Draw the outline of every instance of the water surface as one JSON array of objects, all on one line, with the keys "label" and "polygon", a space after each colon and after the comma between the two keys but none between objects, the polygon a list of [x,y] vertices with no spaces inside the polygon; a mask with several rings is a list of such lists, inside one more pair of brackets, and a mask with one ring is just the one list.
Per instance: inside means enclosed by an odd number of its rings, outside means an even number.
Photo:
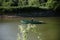
[{"label": "water surface", "polygon": [[[59,40],[60,35],[59,37],[60,33],[60,26],[59,28],[60,22],[59,24],[60,20],[59,17],[39,17],[41,18],[36,18],[33,20],[39,20],[40,21],[41,20],[45,22],[47,24],[38,24],[36,25],[37,27],[36,31],[37,29],[37,33],[31,32],[33,31],[29,31],[28,35],[27,33],[28,39],[29,40],[39,40],[38,38],[39,38],[38,36],[40,35],[38,33],[41,33],[40,37],[41,37],[40,40],[55,40]],[[1,23],[0,21],[0,40],[17,40],[18,26],[20,23],[19,21],[23,19],[30,20],[32,19],[30,18],[17,18],[19,19],[15,18],[9,18],[11,19],[6,19],[4,20],[3,18],[3,22],[0,18]]]}]

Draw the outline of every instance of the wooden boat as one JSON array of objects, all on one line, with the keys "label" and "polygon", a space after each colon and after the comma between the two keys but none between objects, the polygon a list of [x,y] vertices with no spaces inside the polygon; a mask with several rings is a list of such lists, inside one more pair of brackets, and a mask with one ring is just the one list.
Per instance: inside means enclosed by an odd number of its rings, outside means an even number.
[{"label": "wooden boat", "polygon": [[33,20],[34,21],[30,20],[21,20],[20,23],[25,24],[44,24],[44,22],[43,21],[39,21]]}]

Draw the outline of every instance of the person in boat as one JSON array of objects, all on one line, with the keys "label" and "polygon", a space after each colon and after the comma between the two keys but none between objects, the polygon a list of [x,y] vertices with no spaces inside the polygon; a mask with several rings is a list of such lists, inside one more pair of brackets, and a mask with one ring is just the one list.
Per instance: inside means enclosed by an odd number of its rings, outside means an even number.
[{"label": "person in boat", "polygon": [[31,20],[33,23],[34,19],[34,18],[32,18]]}]

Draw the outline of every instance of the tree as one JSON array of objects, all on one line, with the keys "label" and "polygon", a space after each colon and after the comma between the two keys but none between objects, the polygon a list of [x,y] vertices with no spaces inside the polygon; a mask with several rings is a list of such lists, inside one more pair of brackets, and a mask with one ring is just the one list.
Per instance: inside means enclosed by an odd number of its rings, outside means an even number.
[{"label": "tree", "polygon": [[40,4],[39,5],[39,0],[28,0],[29,7],[30,6],[39,6]]},{"label": "tree", "polygon": [[[16,7],[21,8],[27,6],[25,7],[29,6],[27,7],[33,7],[46,8],[51,9],[55,8],[55,9],[60,5],[60,1],[59,3],[57,0],[0,0],[0,9],[1,7],[7,9],[16,8],[18,8]],[[15,5],[15,6],[14,7],[14,5]]]},{"label": "tree", "polygon": [[0,6],[2,6],[3,0],[0,0]]},{"label": "tree", "polygon": [[9,1],[4,0],[2,4],[3,7],[10,7],[13,2],[11,1],[13,0],[9,0]]},{"label": "tree", "polygon": [[18,6],[24,6],[28,5],[27,2],[29,0],[18,0]]}]

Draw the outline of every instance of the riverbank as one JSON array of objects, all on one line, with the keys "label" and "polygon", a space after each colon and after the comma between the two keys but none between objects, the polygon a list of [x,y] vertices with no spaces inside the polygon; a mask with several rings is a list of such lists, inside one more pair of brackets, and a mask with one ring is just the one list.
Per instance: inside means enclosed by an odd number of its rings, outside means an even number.
[{"label": "riverbank", "polygon": [[[11,21],[15,22],[15,21],[19,20],[19,17],[18,16],[14,16],[2,15],[4,16],[0,16],[0,22],[13,22]],[[17,20],[16,20],[16,19],[17,19]]]},{"label": "riverbank", "polygon": [[[31,20],[31,17],[25,17],[15,16],[11,15],[13,16],[3,15],[5,16],[0,16],[0,22],[19,22],[21,20],[25,20],[23,19],[30,20]],[[59,20],[60,17],[34,17],[34,20],[42,20],[47,21],[48,20],[59,21],[60,19]]]}]

